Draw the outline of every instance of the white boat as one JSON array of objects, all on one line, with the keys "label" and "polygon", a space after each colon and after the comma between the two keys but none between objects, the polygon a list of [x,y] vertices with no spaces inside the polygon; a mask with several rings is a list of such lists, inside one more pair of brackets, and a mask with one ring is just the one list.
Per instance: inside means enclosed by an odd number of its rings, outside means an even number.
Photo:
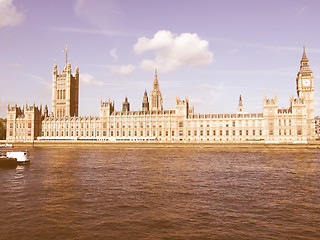
[{"label": "white boat", "polygon": [[28,154],[28,151],[7,151],[6,155],[8,159],[9,158],[14,158],[16,159],[18,164],[30,163],[28,162],[30,162]]},{"label": "white boat", "polygon": [[31,161],[29,159],[28,152],[26,151],[1,151],[0,154],[0,167],[11,167],[16,166],[20,164],[27,164]]}]

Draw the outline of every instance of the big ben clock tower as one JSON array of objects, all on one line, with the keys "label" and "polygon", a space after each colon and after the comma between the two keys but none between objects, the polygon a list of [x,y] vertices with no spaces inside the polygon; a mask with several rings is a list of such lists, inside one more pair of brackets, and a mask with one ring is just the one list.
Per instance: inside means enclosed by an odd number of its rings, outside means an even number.
[{"label": "big ben clock tower", "polygon": [[313,73],[310,68],[309,65],[309,61],[306,55],[305,50],[305,46],[303,49],[303,54],[302,58],[300,62],[300,69],[297,75],[296,81],[297,91],[298,98],[303,99],[306,105],[307,123],[307,130],[308,138],[313,139],[315,135],[314,116],[314,78]]}]

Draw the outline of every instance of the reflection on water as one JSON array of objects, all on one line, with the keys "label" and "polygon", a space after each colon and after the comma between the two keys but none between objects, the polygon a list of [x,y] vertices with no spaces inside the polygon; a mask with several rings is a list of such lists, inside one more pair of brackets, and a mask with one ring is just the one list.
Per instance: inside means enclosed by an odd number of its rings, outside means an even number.
[{"label": "reflection on water", "polygon": [[110,149],[88,148],[32,148],[30,166],[19,166],[15,169],[0,169],[0,239],[185,239],[319,239],[320,189],[320,157],[318,150],[286,151],[258,151],[232,150],[228,151],[204,149],[139,149],[131,148]]}]

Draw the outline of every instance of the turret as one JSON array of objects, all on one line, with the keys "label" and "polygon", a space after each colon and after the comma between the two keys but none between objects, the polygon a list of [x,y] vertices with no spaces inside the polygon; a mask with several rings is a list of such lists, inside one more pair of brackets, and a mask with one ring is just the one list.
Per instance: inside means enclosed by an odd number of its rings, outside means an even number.
[{"label": "turret", "polygon": [[187,117],[189,112],[189,102],[187,97],[186,96],[184,100],[179,98],[180,97],[176,97],[176,115],[180,116],[184,116]]},{"label": "turret", "polygon": [[238,108],[238,112],[236,113],[241,114],[244,112],[243,107],[242,99],[241,94],[239,98]]},{"label": "turret", "polygon": [[111,103],[110,99],[107,101],[103,101],[105,102],[101,101],[100,104],[100,117],[106,117],[111,115],[114,111],[114,101],[112,102]]},{"label": "turret", "polygon": [[44,111],[44,117],[48,117],[49,115],[48,108],[46,104]]},{"label": "turret", "polygon": [[149,104],[147,92],[145,89],[142,105],[142,111],[149,111]]},{"label": "turret", "polygon": [[128,100],[126,96],[124,103],[123,101],[123,106],[122,111],[125,112],[129,112],[130,110],[130,102],[129,104]]},{"label": "turret", "polygon": [[263,103],[263,115],[266,116],[273,116],[277,114],[278,104],[277,99],[277,95],[276,93],[273,99],[267,99],[267,98],[264,94]]}]

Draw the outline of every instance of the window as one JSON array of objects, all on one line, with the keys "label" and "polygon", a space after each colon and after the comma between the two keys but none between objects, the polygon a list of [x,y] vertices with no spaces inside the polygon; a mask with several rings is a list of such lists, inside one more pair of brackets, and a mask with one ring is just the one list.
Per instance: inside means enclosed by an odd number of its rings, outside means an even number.
[{"label": "window", "polygon": [[174,136],[175,132],[173,130],[172,132],[172,136]]}]

